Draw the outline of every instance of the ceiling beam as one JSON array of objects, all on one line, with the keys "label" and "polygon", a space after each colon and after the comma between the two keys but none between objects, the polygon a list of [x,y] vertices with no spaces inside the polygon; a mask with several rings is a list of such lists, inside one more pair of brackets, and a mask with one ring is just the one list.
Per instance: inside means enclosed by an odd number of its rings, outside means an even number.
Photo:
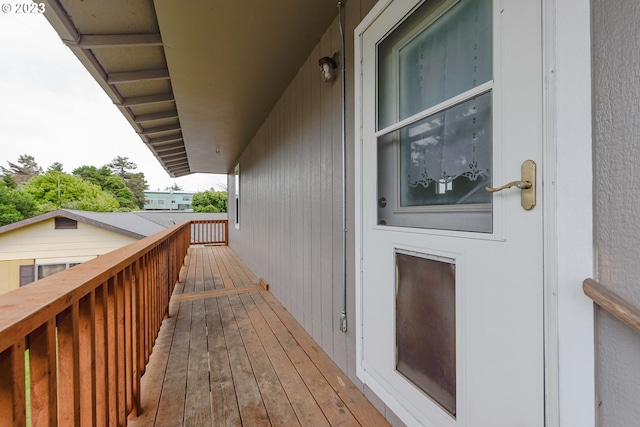
[{"label": "ceiling beam", "polygon": [[188,175],[192,173],[190,169],[191,168],[179,168],[181,169],[172,170],[172,172],[176,177]]},{"label": "ceiling beam", "polygon": [[155,138],[149,138],[148,142],[147,143],[153,146],[157,146],[173,142],[182,141],[183,139],[182,134],[177,134],[179,135],[171,135]]},{"label": "ceiling beam", "polygon": [[118,84],[152,80],[166,80],[170,78],[168,69],[164,69],[146,70],[123,72],[107,73],[107,83],[112,84]]},{"label": "ceiling beam", "polygon": [[140,124],[141,123],[159,120],[178,118],[177,110],[173,109],[168,111],[146,114],[139,115],[134,117],[134,121]]},{"label": "ceiling beam", "polygon": [[185,157],[185,151],[180,152],[170,153],[164,152],[159,155],[164,159],[166,159],[168,160],[177,158],[181,157]]},{"label": "ceiling beam", "polygon": [[165,151],[169,149],[173,149],[177,148],[184,149],[184,143],[181,141],[175,141],[175,142],[163,144],[151,145],[156,151],[160,152]]},{"label": "ceiling beam", "polygon": [[181,128],[179,123],[175,124],[173,124],[142,129],[141,133],[145,135],[151,135],[160,133],[173,132],[180,132]]},{"label": "ceiling beam", "polygon": [[163,94],[144,96],[125,98],[120,106],[126,107],[130,107],[140,105],[154,104],[155,103],[171,102],[175,100],[172,92]]},{"label": "ceiling beam", "polygon": [[176,154],[183,154],[183,152],[186,156],[186,150],[182,146],[180,147],[176,147],[168,149],[164,149],[156,150],[159,156],[169,155]]},{"label": "ceiling beam", "polygon": [[79,41],[64,41],[67,46],[79,47],[83,49],[112,48],[129,47],[139,47],[162,46],[162,41],[159,32],[152,34],[127,34],[93,35],[86,34],[81,36]]},{"label": "ceiling beam", "polygon": [[180,160],[166,161],[163,160],[166,166],[168,167],[175,168],[184,166],[188,167],[188,160],[185,158]]}]

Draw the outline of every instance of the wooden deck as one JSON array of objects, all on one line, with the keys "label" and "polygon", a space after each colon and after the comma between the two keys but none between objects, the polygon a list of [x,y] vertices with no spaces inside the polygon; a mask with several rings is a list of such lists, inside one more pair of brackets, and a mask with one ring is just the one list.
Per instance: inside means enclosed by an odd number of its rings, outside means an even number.
[{"label": "wooden deck", "polygon": [[139,417],[130,420],[128,426],[304,426],[385,426],[387,422],[274,297],[258,285],[258,280],[227,246],[190,248],[180,282],[176,287],[170,303],[170,316],[164,321],[142,381],[142,411]]}]

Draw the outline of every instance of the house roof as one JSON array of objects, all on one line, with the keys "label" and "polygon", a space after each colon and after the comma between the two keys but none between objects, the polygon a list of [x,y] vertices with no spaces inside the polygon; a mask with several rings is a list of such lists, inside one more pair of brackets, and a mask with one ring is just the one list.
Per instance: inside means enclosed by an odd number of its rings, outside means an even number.
[{"label": "house roof", "polygon": [[74,220],[138,239],[143,238],[160,231],[167,227],[138,215],[132,212],[88,212],[84,211],[60,209],[0,227],[0,235],[7,232],[44,221],[56,217],[62,217]]},{"label": "house roof", "polygon": [[[60,36],[109,96],[171,176],[181,176],[196,172],[227,174],[280,97],[338,13],[336,2],[324,0],[224,0],[180,2],[173,0],[117,0],[89,2],[77,1],[45,0],[47,6],[45,15]],[[318,52],[318,56],[332,56],[340,43],[333,43],[328,52]]]}]

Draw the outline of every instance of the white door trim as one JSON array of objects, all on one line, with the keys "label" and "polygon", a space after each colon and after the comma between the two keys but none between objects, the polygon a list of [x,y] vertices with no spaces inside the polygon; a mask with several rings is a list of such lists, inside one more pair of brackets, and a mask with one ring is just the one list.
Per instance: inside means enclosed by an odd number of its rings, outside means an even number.
[{"label": "white door trim", "polygon": [[543,0],[543,40],[545,88],[544,119],[544,161],[546,166],[543,171],[545,222],[544,272],[545,282],[546,360],[547,426],[595,426],[595,390],[593,304],[583,293],[581,287],[583,279],[593,276],[594,255],[593,242],[592,172],[590,0]]},{"label": "white door trim", "polygon": [[[595,426],[594,334],[592,302],[581,292],[582,279],[593,276],[592,191],[590,7],[589,0],[541,0],[543,4],[543,60],[545,84],[544,117],[544,165],[542,169],[544,222],[544,245],[546,384],[546,425],[551,426]],[[380,0],[354,31],[355,77],[355,187],[356,319],[356,371],[358,378],[370,387],[397,415],[406,420],[413,418],[392,396],[370,379],[362,367],[362,308],[360,304],[362,293],[362,148],[362,55],[361,36],[393,0]]]}]

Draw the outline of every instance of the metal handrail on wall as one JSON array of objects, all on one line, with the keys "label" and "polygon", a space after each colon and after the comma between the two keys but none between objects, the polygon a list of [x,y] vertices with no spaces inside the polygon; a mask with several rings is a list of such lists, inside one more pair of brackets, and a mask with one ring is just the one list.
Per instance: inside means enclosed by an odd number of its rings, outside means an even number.
[{"label": "metal handrail on wall", "polygon": [[640,311],[636,308],[620,297],[592,279],[586,279],[583,283],[583,290],[586,295],[594,301],[594,303],[640,334]]},{"label": "metal handrail on wall", "polygon": [[169,301],[191,241],[191,222],[185,222],[109,253],[0,296],[0,415],[0,427],[26,425],[28,405],[31,426],[114,425],[125,426],[129,417],[140,412],[140,382],[162,322],[168,314]]}]

